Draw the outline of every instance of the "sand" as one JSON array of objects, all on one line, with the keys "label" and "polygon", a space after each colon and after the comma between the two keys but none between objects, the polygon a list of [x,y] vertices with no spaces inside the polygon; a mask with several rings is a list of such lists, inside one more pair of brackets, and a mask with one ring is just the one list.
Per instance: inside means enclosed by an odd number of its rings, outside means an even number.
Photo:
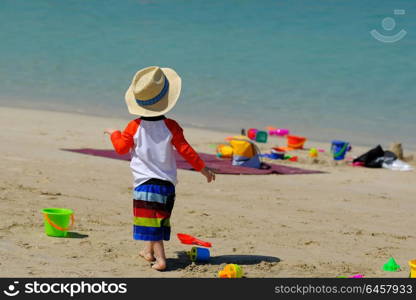
[{"label": "sand", "polygon": [[[0,206],[0,277],[216,277],[217,271],[227,263],[241,263],[247,277],[332,277],[361,273],[368,277],[407,277],[409,273],[408,260],[416,258],[415,246],[416,172],[398,172],[382,169],[354,168],[343,163],[335,164],[327,154],[321,156],[319,163],[313,163],[307,156],[305,151],[300,151],[300,163],[285,162],[294,166],[325,171],[325,174],[301,175],[272,175],[252,176],[218,175],[215,183],[207,184],[204,177],[193,171],[178,170],[177,199],[172,217],[172,240],[167,243],[168,271],[156,272],[137,255],[142,243],[131,239],[132,202],[130,169],[127,162],[61,151],[60,148],[111,148],[110,140],[101,132],[108,127],[124,128],[128,120],[115,119],[65,113],[0,107],[1,141]],[[43,221],[40,209],[48,207],[66,207],[75,210],[75,225],[70,238],[47,237],[43,231]],[[179,232],[195,235],[213,243],[211,263],[205,264],[192,264],[184,254],[191,247],[180,243],[175,237]],[[223,142],[224,137],[231,134],[191,128],[186,128],[185,133],[191,144],[199,151],[214,153],[213,144]],[[402,267],[401,272],[387,273],[379,269],[392,255]],[[367,150],[354,145],[351,157]],[[307,142],[306,147],[316,146],[328,149],[330,145]],[[272,139],[273,143],[262,146],[267,149],[282,140]]]}]

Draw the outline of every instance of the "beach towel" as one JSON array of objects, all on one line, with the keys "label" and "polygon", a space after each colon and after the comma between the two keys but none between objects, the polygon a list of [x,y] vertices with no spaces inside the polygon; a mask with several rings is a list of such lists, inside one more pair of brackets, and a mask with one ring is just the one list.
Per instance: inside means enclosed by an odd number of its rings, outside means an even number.
[{"label": "beach towel", "polygon": [[[324,173],[326,172],[305,169],[275,164],[270,164],[270,169],[257,169],[238,166],[233,166],[231,160],[225,159],[221,159],[211,154],[199,153],[200,158],[205,162],[207,166],[215,170],[215,172],[219,174],[242,175],[257,175],[276,174],[285,175],[308,174],[315,174]],[[82,154],[102,157],[121,160],[130,161],[130,154],[121,155],[117,154],[114,150],[102,149],[81,148],[79,149],[60,149],[65,151],[69,151]],[[175,151],[176,161],[178,169],[193,170],[193,168]]]}]

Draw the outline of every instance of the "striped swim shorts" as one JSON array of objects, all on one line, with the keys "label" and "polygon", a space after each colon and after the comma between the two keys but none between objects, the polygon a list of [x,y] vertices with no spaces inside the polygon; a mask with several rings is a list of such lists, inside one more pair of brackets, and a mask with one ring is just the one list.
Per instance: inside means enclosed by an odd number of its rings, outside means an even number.
[{"label": "striped swim shorts", "polygon": [[175,197],[175,187],[171,182],[158,179],[151,179],[136,187],[133,192],[133,213],[134,217],[133,224],[133,238],[136,240],[152,241],[169,240],[171,231],[170,224],[170,216],[174,205]]}]

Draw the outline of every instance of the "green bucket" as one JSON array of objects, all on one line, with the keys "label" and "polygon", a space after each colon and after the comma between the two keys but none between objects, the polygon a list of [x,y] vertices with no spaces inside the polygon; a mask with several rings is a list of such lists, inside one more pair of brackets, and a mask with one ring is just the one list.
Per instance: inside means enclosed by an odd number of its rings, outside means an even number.
[{"label": "green bucket", "polygon": [[[69,229],[73,226],[74,222],[74,217],[72,209],[58,208],[46,208],[41,211],[44,216],[44,221],[45,231],[46,235],[56,237],[66,237]],[[71,220],[71,226],[69,224]]]}]

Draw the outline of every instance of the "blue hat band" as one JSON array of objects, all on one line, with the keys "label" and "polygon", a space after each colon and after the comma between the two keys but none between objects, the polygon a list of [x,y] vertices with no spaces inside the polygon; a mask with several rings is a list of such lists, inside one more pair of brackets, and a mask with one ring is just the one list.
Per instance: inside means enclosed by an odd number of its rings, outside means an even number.
[{"label": "blue hat band", "polygon": [[166,94],[169,88],[169,82],[167,78],[165,77],[164,87],[158,95],[150,99],[146,100],[144,100],[136,99],[137,104],[141,106],[149,106],[155,104],[161,100]]}]

